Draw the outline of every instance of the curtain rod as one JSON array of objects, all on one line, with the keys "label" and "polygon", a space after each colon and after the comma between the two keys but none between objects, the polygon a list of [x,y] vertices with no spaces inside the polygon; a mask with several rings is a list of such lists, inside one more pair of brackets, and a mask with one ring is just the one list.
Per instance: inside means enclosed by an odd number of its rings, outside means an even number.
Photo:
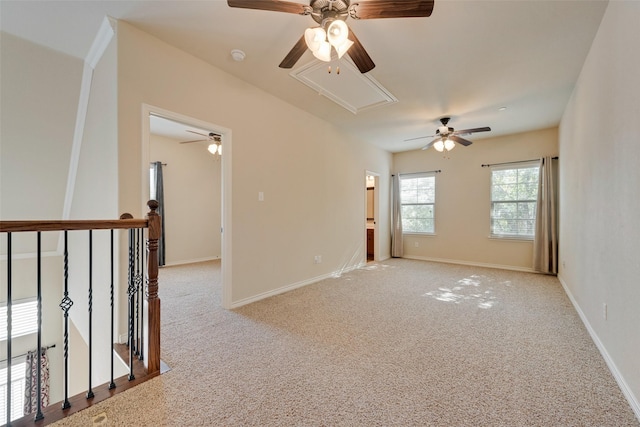
[{"label": "curtain rod", "polygon": [[[22,357],[27,355],[27,353],[23,353],[23,354],[16,355],[11,357],[12,360],[17,358]],[[43,347],[44,348],[47,350],[56,347],[56,343],[52,345]],[[5,362],[8,360],[6,359],[2,359],[0,362]]]},{"label": "curtain rod", "polygon": [[[419,175],[429,173],[440,173],[443,171],[439,170],[431,170],[433,171],[416,172],[412,173],[408,173],[398,174],[400,176]],[[392,174],[392,176],[395,176],[395,174]]]},{"label": "curtain rod", "polygon": [[[488,167],[497,165],[512,164],[523,163],[532,162],[540,159],[531,159],[529,160],[525,160],[509,162],[496,163],[492,164],[482,164],[481,167]],[[558,156],[556,156],[551,158],[554,160],[558,159]]]}]

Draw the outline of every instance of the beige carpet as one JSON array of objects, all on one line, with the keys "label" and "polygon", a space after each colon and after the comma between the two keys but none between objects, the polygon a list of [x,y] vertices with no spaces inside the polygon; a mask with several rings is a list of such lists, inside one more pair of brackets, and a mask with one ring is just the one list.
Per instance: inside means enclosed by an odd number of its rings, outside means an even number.
[{"label": "beige carpet", "polygon": [[93,417],[105,413],[107,421],[100,425],[187,426],[640,426],[630,407],[555,277],[472,267],[393,259],[228,312],[220,308],[219,262],[212,262],[160,269],[160,294],[162,301],[162,357],[172,371],[55,424],[62,426],[89,426]]}]

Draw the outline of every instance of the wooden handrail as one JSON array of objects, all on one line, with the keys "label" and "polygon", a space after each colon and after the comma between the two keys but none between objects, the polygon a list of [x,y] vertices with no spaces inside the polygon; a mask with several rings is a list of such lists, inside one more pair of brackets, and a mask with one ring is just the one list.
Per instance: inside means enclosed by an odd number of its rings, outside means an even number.
[{"label": "wooden handrail", "polygon": [[[147,308],[146,325],[146,354],[144,359],[146,370],[144,377],[148,379],[160,374],[160,299],[158,295],[158,254],[159,240],[162,232],[161,219],[157,212],[159,205],[157,201],[151,199],[147,204],[150,209],[145,219],[135,219],[129,214],[124,214],[116,220],[34,220],[0,221],[0,233],[27,232],[53,232],[57,231],[123,229],[129,230],[147,228],[147,234],[146,247],[147,251],[146,280],[146,288],[144,292],[144,302]],[[52,405],[47,408],[47,421],[34,421],[33,416],[26,416],[16,421],[17,425],[44,425],[62,418],[72,413],[87,407],[141,381],[123,376],[116,381],[116,389],[109,384],[101,386],[102,393],[99,397],[94,395],[90,398],[83,394],[71,398],[76,400],[73,407],[60,410],[58,405],[55,409]]]},{"label": "wooden handrail", "polygon": [[0,221],[0,232],[24,232],[78,230],[116,229],[147,228],[149,223],[147,219],[137,219],[127,218],[129,219],[107,220],[27,220],[5,221]]}]

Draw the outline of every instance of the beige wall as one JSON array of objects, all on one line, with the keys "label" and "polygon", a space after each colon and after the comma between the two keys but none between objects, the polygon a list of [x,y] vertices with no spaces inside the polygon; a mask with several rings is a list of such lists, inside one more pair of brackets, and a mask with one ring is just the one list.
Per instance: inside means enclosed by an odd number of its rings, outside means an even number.
[{"label": "beige wall", "polygon": [[532,241],[490,239],[490,190],[491,170],[480,165],[487,164],[534,159],[547,155],[557,155],[557,128],[478,140],[468,147],[457,146],[447,156],[432,149],[398,153],[394,155],[394,173],[405,173],[441,170],[436,176],[436,235],[415,235],[408,234],[404,236],[404,255],[408,258],[439,260],[526,270],[532,270]]},{"label": "beige wall", "polygon": [[151,134],[150,143],[150,161],[160,161],[166,164],[163,169],[165,211],[164,209],[166,266],[221,258],[221,161],[209,153],[206,145],[199,143],[181,144],[176,140]]},{"label": "beige wall", "polygon": [[[1,209],[2,219],[105,219],[118,217],[117,195],[118,187],[117,176],[116,53],[114,42],[93,71],[83,76],[94,77],[84,82],[91,82],[85,121],[77,123],[78,111],[82,109],[83,61],[42,47],[9,35],[2,34],[2,72]],[[49,351],[51,367],[51,397],[54,402],[62,399],[62,312],[58,305],[62,298],[63,261],[59,244],[60,233],[43,233],[43,345],[57,345]],[[104,232],[94,232],[94,330],[94,383],[107,381],[109,365],[101,372],[99,358],[110,353],[110,328],[95,327],[97,323],[108,326],[109,306],[108,265],[95,260],[109,260],[108,238]],[[72,321],[78,325],[84,340],[88,339],[87,285],[88,273],[87,255],[88,241],[87,233],[69,232],[69,263],[71,267],[69,277],[70,297],[74,304],[69,313]],[[13,254],[19,257],[12,262],[14,298],[36,296],[35,233],[14,233]],[[37,347],[34,337],[29,343],[22,339],[14,344],[14,355]],[[70,355],[86,358],[86,344],[77,341],[69,347]],[[82,134],[77,159],[77,170],[73,158],[74,133],[78,124]],[[6,296],[6,274],[2,274],[0,294]],[[68,181],[71,169],[75,172],[75,180]],[[3,255],[6,247],[3,233],[1,248]],[[0,270],[6,271],[6,263],[3,259]],[[71,389],[72,394],[83,390]]]},{"label": "beige wall", "polygon": [[[0,44],[1,65],[0,96],[1,111],[0,120],[0,216],[1,220],[32,219],[62,219],[63,210],[82,70],[82,62],[74,58],[58,53],[5,33],[1,33]],[[51,370],[51,400],[56,401],[62,398],[61,380],[62,374],[62,325],[60,308],[62,277],[62,259],[57,252],[59,233],[42,233],[43,309],[42,345],[57,345],[49,351]],[[35,233],[12,233],[12,287],[14,300],[37,296],[36,253],[37,246]],[[36,336],[17,338],[13,343],[12,355],[22,354],[37,348]],[[3,258],[0,262],[0,301],[6,301],[7,289],[7,261]],[[6,233],[0,234],[0,255],[6,255]],[[1,358],[7,357],[2,345]]]},{"label": "beige wall", "polygon": [[[640,3],[629,1],[610,1],[608,7],[560,126],[560,278],[625,393],[632,403],[636,415],[640,418],[640,372],[638,358],[640,354],[640,260],[639,256],[640,228],[638,221],[640,209],[640,86],[637,79],[640,74],[639,25]],[[603,314],[607,304],[607,319]]]},{"label": "beige wall", "polygon": [[[241,304],[360,264],[365,258],[365,170],[381,173],[380,188],[388,188],[392,155],[362,142],[349,138],[333,126],[120,21],[118,30],[119,64],[119,122],[120,210],[130,210],[136,216],[141,214],[142,190],[142,105],[147,104],[230,129],[233,134],[225,144],[232,142],[231,173],[231,230],[231,250],[232,304]],[[384,208],[380,220],[381,254],[388,256],[389,217]],[[314,264],[314,255],[322,255],[322,264]],[[258,192],[264,192],[264,201],[258,201]],[[387,196],[379,202],[384,206],[389,201]],[[223,252],[223,270],[226,256]]]},{"label": "beige wall", "polygon": [[[5,33],[1,33],[0,105],[2,113],[0,117],[0,216],[3,220],[28,219],[62,219],[70,155],[73,139],[82,70],[82,61],[53,51]],[[56,251],[58,242],[57,232],[43,235],[43,251]],[[23,237],[15,235],[14,240],[14,253],[28,253],[35,250],[28,242],[23,243]],[[6,245],[2,244],[0,250],[4,253]]]}]

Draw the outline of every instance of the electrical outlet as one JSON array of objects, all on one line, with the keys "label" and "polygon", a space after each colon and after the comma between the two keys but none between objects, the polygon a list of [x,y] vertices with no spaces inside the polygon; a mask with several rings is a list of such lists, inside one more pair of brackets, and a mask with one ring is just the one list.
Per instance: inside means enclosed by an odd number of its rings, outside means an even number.
[{"label": "electrical outlet", "polygon": [[414,243],[414,247],[419,247],[419,242],[415,241]]},{"label": "electrical outlet", "polygon": [[606,303],[603,303],[603,319],[606,320],[607,320],[608,316],[608,308]]},{"label": "electrical outlet", "polygon": [[314,258],[314,263],[316,264],[320,264],[322,261],[322,256],[320,255],[316,255]]}]

